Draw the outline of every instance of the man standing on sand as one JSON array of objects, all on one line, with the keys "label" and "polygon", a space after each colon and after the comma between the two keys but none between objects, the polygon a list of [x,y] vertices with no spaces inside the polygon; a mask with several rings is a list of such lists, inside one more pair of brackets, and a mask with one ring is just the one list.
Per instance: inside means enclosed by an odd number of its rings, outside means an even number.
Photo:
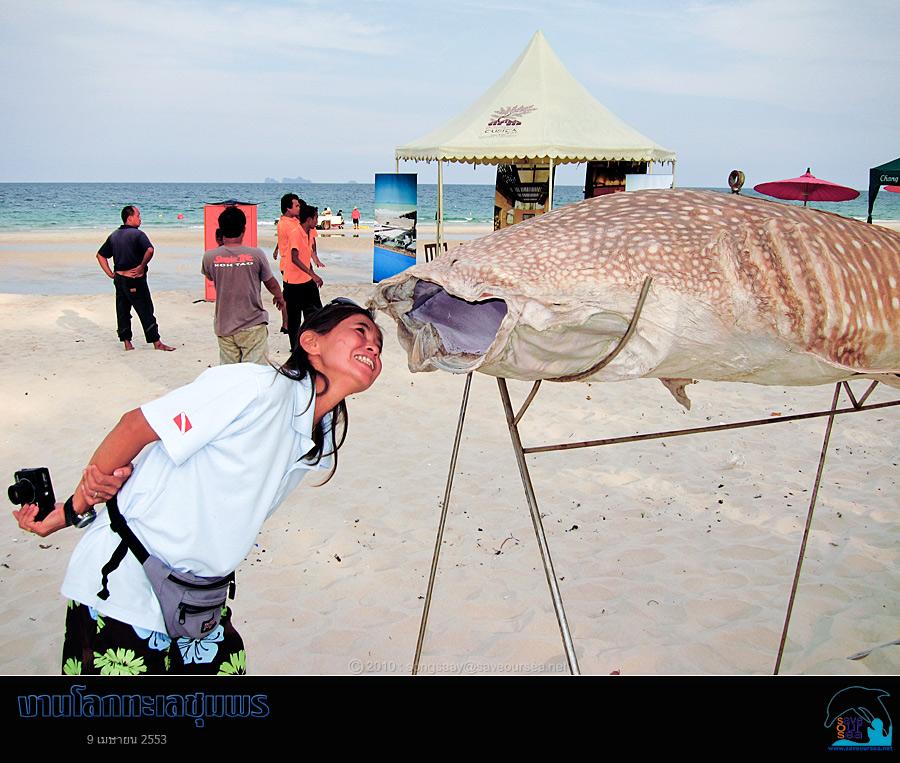
[{"label": "man standing on sand", "polygon": [[[305,206],[305,201],[293,193],[288,193],[282,196],[281,201],[282,217],[275,221],[276,244],[272,254],[274,260],[279,260],[279,243],[278,230],[280,222],[286,217],[291,217],[296,221],[301,207]],[[283,275],[284,267],[284,259],[283,256],[279,268]]]},{"label": "man standing on sand", "polygon": [[358,230],[360,219],[360,212],[358,208],[354,207],[351,214],[351,219],[353,223],[353,228]]},{"label": "man standing on sand", "polygon": [[[316,240],[318,235],[317,230],[318,216],[309,232],[309,238],[311,250],[311,258],[316,267],[320,268],[324,268],[325,264],[318,259]],[[290,203],[289,208],[292,209],[296,208],[299,215],[299,210],[308,205],[305,201],[294,194],[286,194],[282,199],[282,206],[284,207],[286,198]],[[274,260],[279,260],[278,226],[280,220],[275,222],[276,234],[276,244],[272,255]],[[280,269],[283,275],[284,271],[285,258],[283,256],[280,263]]]},{"label": "man standing on sand", "polygon": [[[140,210],[135,205],[126,205],[121,212],[123,225],[109,236],[97,253],[97,260],[104,273],[114,281],[116,296],[117,330],[119,339],[124,343],[126,351],[133,350],[131,324],[131,308],[135,309],[141,322],[147,343],[153,343],[156,350],[171,351],[176,349],[161,342],[147,279],[147,265],[154,253],[154,249],[148,237],[139,228],[141,221]],[[111,270],[108,260],[112,257],[114,266]]]},{"label": "man standing on sand", "polygon": [[218,222],[223,241],[220,247],[207,251],[203,256],[201,272],[214,283],[216,290],[215,316],[214,327],[220,350],[220,364],[245,362],[267,364],[268,336],[267,324],[268,313],[261,303],[260,288],[261,282],[274,297],[273,302],[280,311],[286,310],[281,289],[271,271],[262,249],[243,246],[242,242],[246,226],[246,216],[237,206],[229,206],[219,215]]},{"label": "man standing on sand", "polygon": [[302,319],[321,306],[318,288],[324,282],[313,270],[311,263],[312,255],[309,232],[314,227],[317,209],[301,204],[294,194],[286,194],[281,201],[283,215],[278,224],[278,248],[281,256],[284,281],[284,297],[287,304],[287,327],[291,350],[295,349]]}]

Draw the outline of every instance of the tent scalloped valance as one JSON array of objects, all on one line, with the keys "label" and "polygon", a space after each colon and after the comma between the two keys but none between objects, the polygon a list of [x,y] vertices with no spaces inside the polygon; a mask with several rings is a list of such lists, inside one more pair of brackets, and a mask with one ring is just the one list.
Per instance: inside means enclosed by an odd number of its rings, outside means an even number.
[{"label": "tent scalloped valance", "polygon": [[422,152],[406,151],[397,150],[394,159],[402,161],[424,161],[428,163],[435,161],[443,161],[451,163],[480,164],[513,164],[519,162],[548,162],[551,158],[555,164],[582,163],[590,161],[641,161],[674,164],[675,159],[667,156],[662,157],[638,152],[595,155],[581,154],[576,155],[568,154],[560,156],[551,154],[539,155],[534,154],[520,155],[510,155],[478,156],[473,154],[455,155],[426,154]]}]

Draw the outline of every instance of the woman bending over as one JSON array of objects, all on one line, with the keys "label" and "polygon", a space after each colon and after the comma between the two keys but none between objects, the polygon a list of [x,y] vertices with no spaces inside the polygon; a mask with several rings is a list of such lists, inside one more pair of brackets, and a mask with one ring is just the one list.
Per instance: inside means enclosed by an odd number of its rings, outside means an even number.
[{"label": "woman bending over", "polygon": [[[97,449],[74,495],[38,523],[34,504],[13,513],[22,529],[45,536],[70,524],[87,525],[97,503],[108,501],[108,510],[99,512],[73,552],[61,590],[69,601],[63,652],[64,674],[244,673],[244,644],[233,626],[228,606],[215,607],[214,619],[199,613],[198,633],[183,634],[195,609],[182,603],[172,610],[163,593],[158,594],[138,554],[124,539],[130,530],[147,553],[188,580],[186,588],[203,589],[211,578],[228,589],[228,577],[250,551],[263,524],[310,470],[334,470],[347,427],[346,396],[367,390],[381,373],[382,335],[370,312],[344,298],[329,303],[301,326],[298,347],[280,369],[249,363],[210,368],[192,383],[125,414]],[[128,529],[117,533],[117,512]]]}]

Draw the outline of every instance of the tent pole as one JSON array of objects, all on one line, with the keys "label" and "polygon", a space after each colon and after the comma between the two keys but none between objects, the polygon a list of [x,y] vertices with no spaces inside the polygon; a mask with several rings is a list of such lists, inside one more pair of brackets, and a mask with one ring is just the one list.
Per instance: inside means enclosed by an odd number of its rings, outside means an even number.
[{"label": "tent pole", "polygon": [[673,178],[672,183],[672,189],[676,188],[675,175],[676,162],[673,159],[672,164],[672,174]]},{"label": "tent pole", "polygon": [[805,526],[790,594],[773,675],[778,675],[781,664],[794,602],[796,594],[804,556],[820,485],[826,456],[841,389],[841,382],[838,382],[835,388],[831,408],[831,414],[828,418],[817,471],[812,492]]},{"label": "tent pole", "polygon": [[868,211],[866,223],[872,224],[872,214],[875,201],[881,186],[880,179],[875,174],[875,168],[870,170],[869,190],[868,197]]},{"label": "tent pole", "polygon": [[554,176],[554,164],[552,156],[550,159],[549,183],[548,194],[547,212],[552,211],[553,207],[553,198]]},{"label": "tent pole", "polygon": [[461,404],[456,435],[453,447],[435,545],[430,574],[420,626],[412,670],[412,675],[417,675],[419,663],[422,651],[439,558],[447,516],[453,480],[463,427],[473,372],[468,372],[466,379]]},{"label": "tent pole", "polygon": [[553,566],[539,510],[531,481],[508,390],[506,379],[499,376],[498,383],[512,443],[526,496],[542,560],[546,578],[550,588],[552,601],[556,615],[571,675],[580,675],[580,672],[573,642],[566,618],[557,579]]},{"label": "tent pole", "polygon": [[443,161],[438,159],[437,207],[436,235],[437,253],[439,256],[443,250],[443,173],[442,171]]}]

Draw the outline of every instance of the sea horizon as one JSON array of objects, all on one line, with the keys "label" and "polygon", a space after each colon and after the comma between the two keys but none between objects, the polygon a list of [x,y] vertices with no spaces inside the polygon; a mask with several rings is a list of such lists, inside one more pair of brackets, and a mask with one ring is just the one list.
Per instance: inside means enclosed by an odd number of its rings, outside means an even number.
[{"label": "sea horizon", "polygon": [[[203,225],[203,204],[232,200],[258,204],[258,223],[262,226],[273,223],[280,215],[280,199],[283,193],[293,192],[322,211],[327,205],[336,215],[340,210],[348,221],[354,205],[360,209],[363,225],[373,225],[375,218],[374,183],[215,183],[193,182],[141,183],[86,182],[28,182],[0,183],[0,231],[103,229],[118,226],[121,207],[132,202],[141,208],[144,226],[192,228]],[[444,221],[448,224],[491,225],[493,221],[494,184],[455,183],[444,185]],[[867,216],[868,192],[862,190],[858,199],[837,203],[810,203],[810,207],[862,220]],[[420,224],[427,225],[436,219],[437,184],[418,184],[417,216]],[[900,195],[881,190],[876,200],[873,220],[900,221]],[[579,185],[555,185],[554,190],[554,208],[583,200],[583,187]],[[796,205],[800,203],[775,200],[745,187],[741,195]],[[729,194],[729,188],[701,187],[696,189]]]}]

